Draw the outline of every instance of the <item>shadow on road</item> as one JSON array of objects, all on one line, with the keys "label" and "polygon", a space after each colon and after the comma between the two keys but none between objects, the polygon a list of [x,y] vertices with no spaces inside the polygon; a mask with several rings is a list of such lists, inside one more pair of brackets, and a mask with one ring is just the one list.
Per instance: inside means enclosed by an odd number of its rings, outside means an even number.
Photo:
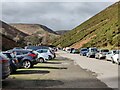
[{"label": "shadow on road", "polygon": [[61,64],[61,62],[45,62],[45,64]]},{"label": "shadow on road", "polygon": [[47,70],[46,70],[20,70],[15,73],[16,74],[46,74],[51,72]]},{"label": "shadow on road", "polygon": [[15,90],[20,89],[24,89],[27,88],[25,89],[29,90],[29,88],[39,88],[50,87],[59,85],[63,85],[64,83],[62,81],[56,80],[6,80],[2,82],[3,89],[6,89],[4,90],[9,89],[17,89]]},{"label": "shadow on road", "polygon": [[33,69],[39,68],[39,69],[43,68],[41,69],[68,69],[65,67],[55,67],[43,66],[34,66]]}]

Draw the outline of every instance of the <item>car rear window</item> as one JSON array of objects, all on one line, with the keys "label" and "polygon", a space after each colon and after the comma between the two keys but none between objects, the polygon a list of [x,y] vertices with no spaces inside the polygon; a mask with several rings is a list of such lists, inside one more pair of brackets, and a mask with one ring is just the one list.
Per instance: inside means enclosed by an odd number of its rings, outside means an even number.
[{"label": "car rear window", "polygon": [[101,52],[109,52],[109,50],[101,50]]}]

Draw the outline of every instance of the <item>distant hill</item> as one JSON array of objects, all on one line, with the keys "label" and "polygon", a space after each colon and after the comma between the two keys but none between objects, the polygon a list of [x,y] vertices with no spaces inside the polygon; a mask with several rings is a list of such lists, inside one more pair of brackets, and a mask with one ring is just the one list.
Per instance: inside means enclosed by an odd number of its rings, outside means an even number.
[{"label": "distant hill", "polygon": [[32,43],[34,45],[43,44],[47,45],[52,43],[51,42],[56,38],[60,36],[59,35],[51,29],[43,25],[37,24],[21,24],[15,23],[17,24],[9,24],[12,26],[17,29],[18,29],[22,32],[27,34],[30,36],[25,37],[26,43],[29,44],[27,43]]},{"label": "distant hill", "polygon": [[120,30],[120,24],[118,24],[118,15],[120,15],[120,12],[118,8],[118,5],[120,5],[120,2],[118,2],[114,4],[97,14],[88,20],[76,27],[72,30],[68,32],[63,35],[58,39],[53,42],[53,44],[57,46],[66,47],[68,46],[76,48],[87,47],[93,47],[93,46],[101,48],[107,48],[112,49],[120,47],[120,43],[117,42],[120,41],[120,34],[118,30]]},{"label": "distant hill", "polygon": [[62,35],[66,33],[67,32],[69,31],[67,30],[60,30],[55,32],[59,35]]},{"label": "distant hill", "polygon": [[16,28],[17,29],[18,29],[23,32],[29,35],[35,34],[39,32],[40,34],[44,34],[46,32],[53,34],[58,34],[51,29],[43,25],[37,24],[21,24],[17,23],[19,24],[9,24],[12,26]]}]

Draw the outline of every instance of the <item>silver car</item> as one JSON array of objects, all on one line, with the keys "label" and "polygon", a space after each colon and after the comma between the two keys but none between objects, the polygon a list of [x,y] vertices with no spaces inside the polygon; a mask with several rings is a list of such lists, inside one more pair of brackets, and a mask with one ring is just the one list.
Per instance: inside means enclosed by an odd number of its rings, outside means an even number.
[{"label": "silver car", "polygon": [[98,51],[97,48],[96,48],[92,47],[94,48],[89,48],[88,51],[89,52],[85,55],[90,58],[91,57],[95,57],[95,55],[97,52]]},{"label": "silver car", "polygon": [[107,55],[106,53],[106,60],[112,61],[112,56],[116,54],[116,50],[111,50],[110,53],[109,51]]},{"label": "silver car", "polygon": [[108,49],[102,49],[100,50],[95,54],[95,58],[98,59],[103,59],[101,58],[105,59],[107,53],[108,55],[109,51]]}]

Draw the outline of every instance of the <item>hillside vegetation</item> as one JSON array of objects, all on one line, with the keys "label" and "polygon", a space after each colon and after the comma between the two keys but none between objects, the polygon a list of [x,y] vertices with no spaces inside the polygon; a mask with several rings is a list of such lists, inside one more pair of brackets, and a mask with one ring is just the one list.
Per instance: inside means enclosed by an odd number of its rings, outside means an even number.
[{"label": "hillside vegetation", "polygon": [[[58,39],[60,40],[56,40],[52,43],[57,46],[65,47],[69,46],[77,48],[86,47],[95,47],[93,46],[103,48],[105,48],[103,47],[111,49],[119,47],[120,45],[118,42],[119,40],[120,42],[120,38],[117,37],[120,37],[120,33],[119,32],[120,28],[120,24],[118,24],[118,13],[120,16],[120,12],[118,8],[118,5],[120,5],[120,2],[118,2],[114,4],[97,14],[88,20],[83,23],[72,30],[63,35]],[[83,43],[81,45],[81,42],[85,42]]]},{"label": "hillside vegetation", "polygon": [[14,24],[10,24],[10,25],[23,32],[29,35],[31,35],[39,32],[40,34],[44,34],[46,32],[54,34],[58,34],[49,28],[43,25],[37,24],[23,24],[25,23],[21,24],[23,23],[19,24],[20,23],[16,24],[18,23]]},{"label": "hillside vegetation", "polygon": [[9,24],[14,27],[22,32],[23,32],[29,35],[30,36],[25,37],[26,43],[29,44],[29,43],[33,45],[45,44],[46,45],[51,44],[52,41],[59,36],[58,34],[51,29],[43,25],[37,24],[23,24],[25,23],[21,24],[23,23],[19,24],[15,23],[17,24]]},{"label": "hillside vegetation", "polygon": [[28,34],[26,34],[13,27],[6,23],[2,21],[0,21],[0,50],[5,50],[10,49],[17,46],[22,46],[24,43],[24,37],[28,36]]}]

